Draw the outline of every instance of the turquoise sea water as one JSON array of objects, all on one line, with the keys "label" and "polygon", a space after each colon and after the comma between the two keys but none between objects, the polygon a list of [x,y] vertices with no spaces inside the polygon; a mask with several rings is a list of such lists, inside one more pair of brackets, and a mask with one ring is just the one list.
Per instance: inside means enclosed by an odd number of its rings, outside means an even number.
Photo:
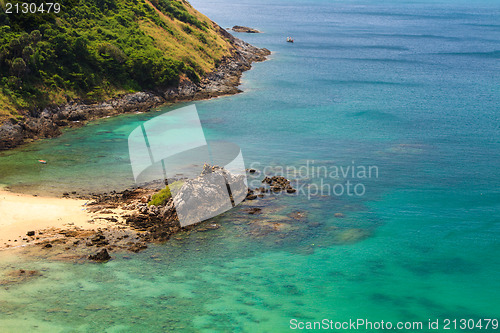
[{"label": "turquoise sea water", "polygon": [[[365,319],[372,321],[423,321],[445,319],[500,318],[500,114],[500,6],[498,2],[432,1],[377,2],[345,1],[211,1],[195,0],[191,4],[224,27],[247,24],[265,33],[240,36],[249,42],[273,50],[271,58],[243,75],[243,94],[196,103],[208,139],[233,141],[241,146],[247,165],[300,167],[312,163],[317,166],[377,166],[378,178],[355,180],[364,184],[367,192],[363,196],[283,197],[268,203],[267,219],[245,215],[237,209],[216,219],[223,228],[207,233],[190,233],[136,255],[120,256],[105,265],[77,264],[10,258],[0,259],[1,269],[40,269],[44,276],[23,284],[0,289],[0,331],[162,332],[167,331],[206,332],[287,332],[292,318],[302,321]],[[123,188],[133,183],[128,157],[127,136],[141,122],[169,109],[165,108],[156,112],[105,119],[50,140],[40,141],[20,149],[0,153],[0,182],[18,191],[42,194],[75,190],[89,192]],[[268,221],[283,221],[291,230],[266,233],[260,226]],[[291,222],[286,214],[298,210],[309,212],[306,222]],[[347,179],[327,179],[328,184],[344,183]],[[286,36],[294,36],[295,44],[284,43]],[[303,182],[317,183],[322,180],[313,177]],[[37,164],[36,159],[49,160],[47,165]],[[343,213],[345,218],[335,218],[334,213]]]}]

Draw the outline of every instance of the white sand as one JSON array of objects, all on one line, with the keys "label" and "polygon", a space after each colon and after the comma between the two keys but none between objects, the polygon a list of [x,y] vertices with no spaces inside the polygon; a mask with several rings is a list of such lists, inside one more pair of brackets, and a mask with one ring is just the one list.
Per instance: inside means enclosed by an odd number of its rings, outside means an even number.
[{"label": "white sand", "polygon": [[[5,248],[18,246],[27,243],[22,241],[22,238],[29,238],[25,234],[29,231],[35,231],[50,228],[59,228],[78,227],[84,229],[96,229],[100,227],[106,226],[105,221],[93,223],[92,221],[93,215],[87,212],[84,205],[86,201],[82,200],[59,198],[39,197],[0,190],[0,250]],[[31,238],[32,242],[36,239]]]}]

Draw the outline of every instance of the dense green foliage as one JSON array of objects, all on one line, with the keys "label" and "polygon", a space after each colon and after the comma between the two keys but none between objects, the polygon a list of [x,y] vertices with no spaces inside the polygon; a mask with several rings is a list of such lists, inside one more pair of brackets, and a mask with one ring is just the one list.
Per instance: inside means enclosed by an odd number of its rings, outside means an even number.
[{"label": "dense green foliage", "polygon": [[170,197],[171,199],[171,192],[168,186],[166,188],[161,190],[152,196],[152,197],[148,204],[150,206],[152,205],[157,206],[161,206],[165,204]]},{"label": "dense green foliage", "polygon": [[197,34],[200,41],[211,27],[188,10],[189,4],[174,0],[151,0],[156,9],[143,0],[66,0],[61,2],[61,13],[9,14],[0,11],[0,91],[16,109],[36,109],[49,104],[57,104],[76,98],[83,98],[91,101],[113,96],[118,93],[152,89],[159,89],[177,84],[180,76],[184,75],[196,82],[203,73],[203,69],[192,61],[185,61],[174,56],[165,54],[153,37],[143,31],[141,24],[145,22],[166,32],[173,37],[176,32],[167,23],[167,18],[180,23],[185,31],[189,30],[189,34]]},{"label": "dense green foliage", "polygon": [[166,203],[168,199],[172,197],[172,195],[171,190],[175,193],[181,189],[184,183],[184,181],[175,181],[167,186],[163,189],[153,195],[148,203],[148,205],[162,206]]}]

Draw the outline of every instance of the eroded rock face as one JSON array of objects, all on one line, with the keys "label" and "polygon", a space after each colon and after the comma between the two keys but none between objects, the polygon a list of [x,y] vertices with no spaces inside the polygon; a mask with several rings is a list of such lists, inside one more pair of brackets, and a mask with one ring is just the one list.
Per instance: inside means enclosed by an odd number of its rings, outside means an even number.
[{"label": "eroded rock face", "polygon": [[15,147],[23,142],[24,138],[24,128],[18,123],[16,123],[11,120],[7,121],[7,122],[0,126],[0,149],[6,149]]}]

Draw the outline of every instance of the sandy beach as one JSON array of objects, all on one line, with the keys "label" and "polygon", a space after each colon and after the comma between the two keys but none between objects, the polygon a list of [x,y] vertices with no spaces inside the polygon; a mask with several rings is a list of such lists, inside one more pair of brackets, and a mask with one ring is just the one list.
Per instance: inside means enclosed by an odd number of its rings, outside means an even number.
[{"label": "sandy beach", "polygon": [[36,231],[50,229],[79,228],[87,230],[96,229],[110,224],[105,221],[92,221],[93,215],[87,211],[85,207],[87,201],[74,199],[43,197],[37,197],[30,195],[21,194],[0,190],[0,250],[22,246],[28,244],[34,244],[43,239],[49,236],[39,235],[37,232],[35,237],[27,237],[27,231]]}]

